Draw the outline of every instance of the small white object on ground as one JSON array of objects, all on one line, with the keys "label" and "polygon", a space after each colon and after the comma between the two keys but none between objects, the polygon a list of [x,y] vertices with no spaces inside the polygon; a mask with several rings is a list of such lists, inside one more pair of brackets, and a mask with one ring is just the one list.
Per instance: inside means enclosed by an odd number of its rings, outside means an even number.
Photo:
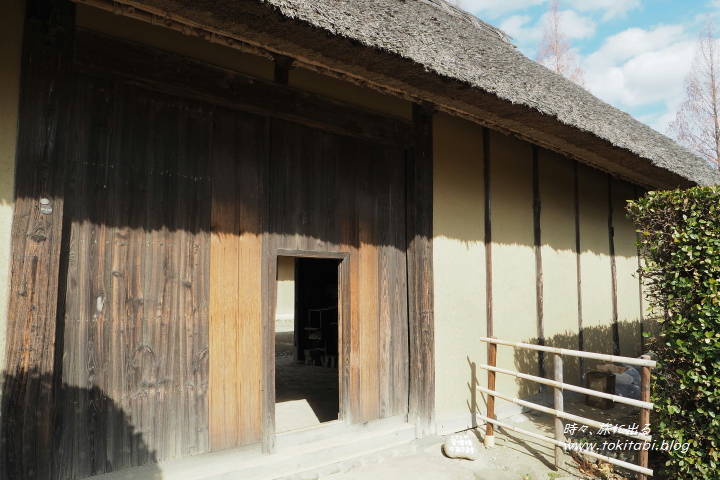
[{"label": "small white object on ground", "polygon": [[454,434],[447,436],[442,448],[444,454],[450,458],[461,458],[471,460],[476,460],[479,455],[479,443],[476,439],[464,434]]}]

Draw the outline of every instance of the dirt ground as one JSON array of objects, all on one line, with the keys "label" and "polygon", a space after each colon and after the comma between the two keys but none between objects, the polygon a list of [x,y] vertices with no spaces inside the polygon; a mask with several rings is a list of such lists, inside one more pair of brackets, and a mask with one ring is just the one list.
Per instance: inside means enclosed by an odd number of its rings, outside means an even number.
[{"label": "dirt ground", "polygon": [[280,432],[302,428],[333,420],[337,420],[339,408],[339,384],[338,369],[307,365],[293,361],[293,331],[276,333],[276,431]]},{"label": "dirt ground", "polygon": [[[358,458],[353,461],[342,463],[332,468],[290,477],[286,480],[313,479],[354,480],[395,480],[399,479],[428,480],[556,480],[605,478],[610,479],[635,479],[634,473],[619,471],[616,467],[611,474],[600,474],[596,468],[594,474],[590,474],[586,462],[584,472],[570,454],[565,455],[565,466],[556,470],[554,463],[554,446],[521,434],[499,428],[495,432],[496,446],[490,450],[480,446],[478,460],[448,459],[442,452],[443,436],[428,437],[414,441],[410,445]],[[618,404],[612,410],[598,410],[584,405],[584,397],[571,397],[566,399],[566,411],[604,423],[623,424],[637,419],[638,409]],[[512,426],[552,437],[554,430],[554,416],[535,412],[527,412],[502,421]],[[484,427],[464,433],[477,439],[481,445]],[[628,452],[622,460],[635,463],[635,453]],[[567,440],[572,441],[574,436],[568,435]],[[601,441],[609,437],[598,436]],[[606,463],[604,470],[610,470]],[[598,429],[587,429],[593,432]]]}]

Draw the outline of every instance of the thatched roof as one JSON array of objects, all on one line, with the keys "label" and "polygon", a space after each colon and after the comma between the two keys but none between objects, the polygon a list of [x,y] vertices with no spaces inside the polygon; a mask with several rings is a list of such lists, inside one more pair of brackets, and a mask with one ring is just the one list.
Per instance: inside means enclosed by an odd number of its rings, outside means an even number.
[{"label": "thatched roof", "polygon": [[261,44],[274,51],[328,66],[468,115],[484,123],[651,188],[687,187],[693,184],[720,183],[720,174],[696,156],[670,139],[597,98],[581,87],[552,72],[521,54],[500,31],[441,0],[121,0],[136,5],[146,5]]}]

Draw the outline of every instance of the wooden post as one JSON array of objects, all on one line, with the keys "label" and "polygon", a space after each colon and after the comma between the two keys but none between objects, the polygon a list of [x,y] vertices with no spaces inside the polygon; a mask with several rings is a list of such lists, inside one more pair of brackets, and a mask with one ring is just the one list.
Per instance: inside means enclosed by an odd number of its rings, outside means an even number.
[{"label": "wooden post", "polygon": [[417,438],[435,434],[435,380],[433,266],[433,130],[433,106],[415,104],[413,108],[413,117],[415,138],[412,159],[408,164],[407,178],[408,186],[406,205],[407,213],[406,233],[408,245],[407,256],[409,332],[409,382],[408,422],[415,424]]},{"label": "wooden post", "polygon": [[[563,381],[563,360],[561,354],[555,353],[554,356],[554,381],[562,383]],[[554,407],[557,412],[564,412],[564,407],[563,394],[562,389],[556,387],[554,390]],[[556,416],[555,421],[555,439],[560,442],[565,442],[564,427],[562,419]],[[562,447],[555,445],[555,465],[558,469],[564,466],[565,461]]]},{"label": "wooden post", "polygon": [[[484,444],[486,448],[492,448],[494,445],[494,425],[488,422],[486,424],[486,432],[484,440]],[[488,343],[488,364],[494,368],[496,364],[497,344],[493,343]],[[487,417],[493,419],[495,416],[495,399],[493,395],[489,394],[488,396],[487,411]],[[495,371],[488,371],[488,390],[495,391]],[[490,337],[494,339],[496,337]]]},{"label": "wooden post", "polygon": [[[650,402],[650,368],[646,366],[641,366],[640,401]],[[640,411],[640,416],[639,421],[641,430],[650,424],[650,409],[641,408]],[[648,468],[648,450],[640,450],[638,453],[638,465],[641,467]],[[646,480],[647,476],[644,474],[638,474],[638,480]],[[640,358],[647,360],[650,360],[649,355],[644,355]]]},{"label": "wooden post", "polygon": [[73,41],[75,26],[75,4],[67,0],[35,0],[25,2],[26,8],[19,111],[15,182],[16,191],[11,240],[11,272],[7,312],[0,312],[0,316],[7,314],[7,329],[2,329],[6,340],[0,435],[0,479],[58,478],[58,448],[65,418],[59,414],[65,298],[60,270],[63,229],[66,169],[70,140],[69,127],[72,123],[74,79],[72,73]]}]

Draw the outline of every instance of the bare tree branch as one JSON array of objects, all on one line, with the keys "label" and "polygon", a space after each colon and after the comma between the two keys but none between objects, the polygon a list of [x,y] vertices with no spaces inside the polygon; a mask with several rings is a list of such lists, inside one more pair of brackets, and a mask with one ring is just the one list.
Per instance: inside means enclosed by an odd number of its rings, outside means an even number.
[{"label": "bare tree branch", "polygon": [[579,67],[577,58],[571,48],[570,42],[566,35],[563,31],[561,23],[561,16],[559,10],[559,0],[551,0],[548,8],[546,22],[544,28],[544,34],[538,49],[536,61],[553,71],[562,75],[579,85],[585,87],[583,70]]},{"label": "bare tree branch", "polygon": [[686,98],[677,111],[675,120],[668,126],[668,134],[714,166],[720,169],[720,48],[712,19],[708,16],[705,25],[700,33],[692,66],[684,81],[686,93]]}]

